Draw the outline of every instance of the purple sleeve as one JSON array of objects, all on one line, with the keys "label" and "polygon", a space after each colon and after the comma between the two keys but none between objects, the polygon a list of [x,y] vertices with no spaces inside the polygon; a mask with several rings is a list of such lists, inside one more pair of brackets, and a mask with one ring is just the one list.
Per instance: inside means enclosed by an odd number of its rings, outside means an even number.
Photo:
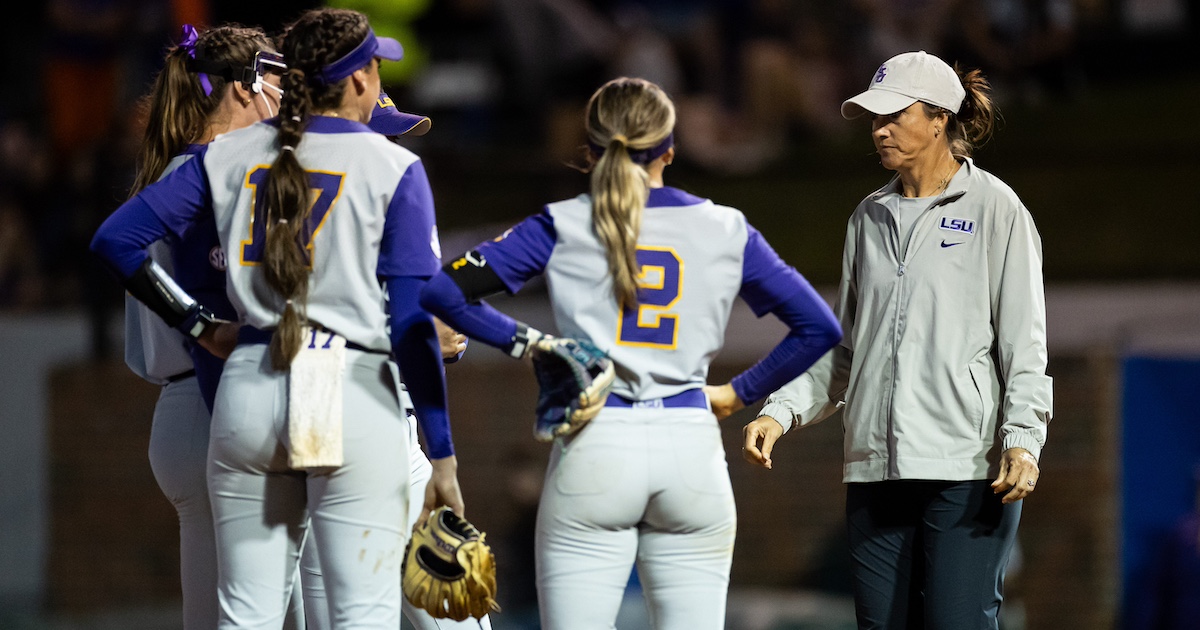
[{"label": "purple sleeve", "polygon": [[514,295],[529,280],[543,273],[555,246],[557,235],[552,218],[547,210],[527,218],[497,239],[483,243],[477,249],[486,259],[488,264],[504,283],[508,292]]},{"label": "purple sleeve", "polygon": [[484,302],[469,303],[457,283],[443,271],[426,283],[422,290],[420,301],[421,306],[450,326],[465,335],[506,351],[511,351],[517,329],[517,322]]},{"label": "purple sleeve", "polygon": [[776,306],[798,291],[805,289],[811,290],[811,286],[795,269],[782,260],[757,229],[747,223],[748,237],[744,252],[742,285],[738,295],[751,307],[756,316],[761,317],[771,311]]},{"label": "purple sleeve", "polygon": [[432,192],[423,164],[419,160],[410,166],[402,177],[387,209],[377,274],[382,277],[398,277],[402,276],[429,277],[435,274],[440,266],[440,247],[437,236]]},{"label": "purple sleeve", "polygon": [[389,277],[387,282],[390,328],[393,351],[412,401],[430,458],[439,459],[454,455],[454,451],[449,420],[444,371],[438,336],[431,317],[418,305],[418,298],[426,281],[416,277]]},{"label": "purple sleeve", "polygon": [[842,339],[842,331],[832,310],[802,275],[779,257],[757,230],[748,225],[749,236],[744,257],[743,284],[739,294],[759,317],[771,311],[789,327],[789,334],[763,359],[730,382],[742,402],[749,404],[766,396],[804,372]]},{"label": "purple sleeve", "polygon": [[203,151],[160,180],[152,184],[123,204],[106,219],[93,238],[91,249],[102,258],[124,278],[130,277],[146,260],[145,247],[169,234],[181,239],[197,221],[200,214],[211,208],[211,196],[203,166]]}]

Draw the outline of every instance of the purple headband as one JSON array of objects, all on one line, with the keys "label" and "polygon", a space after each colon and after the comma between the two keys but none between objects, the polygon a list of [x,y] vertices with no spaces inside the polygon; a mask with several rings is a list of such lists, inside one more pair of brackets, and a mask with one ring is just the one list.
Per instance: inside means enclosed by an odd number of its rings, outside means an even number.
[{"label": "purple headband", "polygon": [[[177,46],[186,52],[192,60],[196,60],[196,49],[198,41],[198,31],[190,24],[184,24],[182,33],[183,39]],[[206,96],[211,95],[213,89],[210,81],[206,73],[197,71],[198,77]]]},{"label": "purple headband", "polygon": [[334,62],[323,67],[313,79],[318,84],[331,85],[348,77],[356,71],[369,63],[372,58],[377,57],[393,61],[398,61],[403,58],[403,48],[397,40],[386,37],[377,37],[373,30],[369,29],[365,39],[357,46],[343,57]]},{"label": "purple headband", "polygon": [[[645,166],[664,154],[674,146],[673,132],[656,146],[646,149],[634,151],[627,149],[630,158],[634,163]],[[605,152],[606,148],[599,145],[589,140],[588,145],[590,150],[597,158]]]}]

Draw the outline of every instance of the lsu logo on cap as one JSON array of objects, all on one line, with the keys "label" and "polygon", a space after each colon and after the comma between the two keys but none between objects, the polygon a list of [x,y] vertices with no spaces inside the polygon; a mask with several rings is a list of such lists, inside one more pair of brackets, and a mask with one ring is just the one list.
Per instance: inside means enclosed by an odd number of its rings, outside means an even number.
[{"label": "lsu logo on cap", "polygon": [[887,75],[887,68],[885,64],[879,68],[874,78],[874,83],[881,83]]},{"label": "lsu logo on cap", "polygon": [[975,230],[975,222],[970,220],[948,217],[942,217],[938,227],[943,230],[973,235]]},{"label": "lsu logo on cap", "polygon": [[386,108],[390,107],[395,108],[394,101],[388,96],[384,96],[377,99],[377,104],[379,108]]}]

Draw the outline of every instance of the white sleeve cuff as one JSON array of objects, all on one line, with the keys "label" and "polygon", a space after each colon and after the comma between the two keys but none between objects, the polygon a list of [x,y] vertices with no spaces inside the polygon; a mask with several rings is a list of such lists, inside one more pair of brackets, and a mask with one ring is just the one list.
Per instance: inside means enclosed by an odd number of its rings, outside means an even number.
[{"label": "white sleeve cuff", "polygon": [[776,420],[782,427],[785,434],[795,425],[796,417],[789,407],[782,403],[768,401],[762,408],[759,413],[759,417],[764,416],[768,416]]},{"label": "white sleeve cuff", "polygon": [[1036,437],[1030,432],[1022,431],[1008,434],[1004,437],[1002,447],[1005,451],[1011,448],[1022,448],[1030,452],[1034,458],[1040,460],[1040,454],[1042,449],[1042,445]]}]

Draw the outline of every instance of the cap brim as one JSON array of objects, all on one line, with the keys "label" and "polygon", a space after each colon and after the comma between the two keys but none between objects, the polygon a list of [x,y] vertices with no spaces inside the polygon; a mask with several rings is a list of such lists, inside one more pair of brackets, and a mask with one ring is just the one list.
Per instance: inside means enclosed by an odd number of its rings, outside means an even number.
[{"label": "cap brim", "polygon": [[385,113],[381,113],[377,110],[367,125],[375,132],[388,136],[397,136],[401,135],[420,136],[425,135],[431,128],[432,123],[429,117],[403,112],[389,108]]},{"label": "cap brim", "polygon": [[402,59],[404,55],[403,46],[396,40],[389,37],[381,37],[377,36],[377,48],[373,56],[392,61],[398,61]]},{"label": "cap brim", "polygon": [[854,119],[868,112],[877,115],[891,114],[905,109],[915,103],[918,99],[884,89],[869,89],[862,93],[843,102],[841,109],[841,115],[846,119]]}]

